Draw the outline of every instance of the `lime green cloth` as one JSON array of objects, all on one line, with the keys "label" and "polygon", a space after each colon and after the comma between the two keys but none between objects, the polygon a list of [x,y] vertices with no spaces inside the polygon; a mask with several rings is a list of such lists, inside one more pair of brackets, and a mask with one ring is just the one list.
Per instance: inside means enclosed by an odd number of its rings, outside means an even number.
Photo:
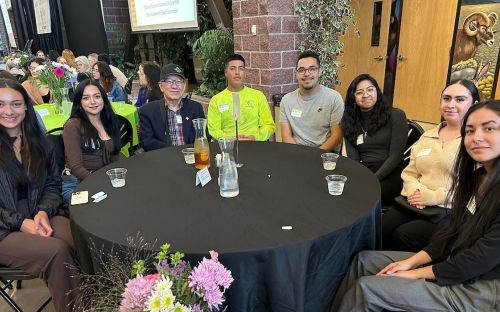
[{"label": "lime green cloth", "polygon": [[[61,115],[55,114],[54,108],[54,104],[42,104],[38,105],[33,106],[41,116],[45,126],[47,130],[51,130],[59,127],[63,127],[68,117]],[[132,124],[133,137],[132,141],[133,145],[137,145],[139,143],[137,129],[138,122],[139,120],[137,108],[135,106],[128,104],[120,104],[116,102],[112,102],[112,106],[115,113],[124,117]],[[122,148],[121,152],[126,156],[129,157],[128,148],[128,144]]]},{"label": "lime green cloth", "polygon": [[[245,86],[238,94],[240,98],[240,117],[238,123],[238,131],[240,135],[254,135],[257,141],[263,141],[268,140],[275,130],[275,125],[269,107],[267,100],[262,92]],[[210,135],[216,139],[223,137],[235,137],[236,131],[235,123],[233,115],[233,107],[232,92],[226,89],[213,97],[210,101],[208,111],[208,128]]]}]

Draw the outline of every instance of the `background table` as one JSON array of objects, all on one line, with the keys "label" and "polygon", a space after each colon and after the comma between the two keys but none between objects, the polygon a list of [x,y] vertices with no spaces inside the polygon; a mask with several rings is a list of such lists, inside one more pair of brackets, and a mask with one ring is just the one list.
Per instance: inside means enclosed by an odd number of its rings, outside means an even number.
[{"label": "background table", "polygon": [[[38,112],[41,116],[47,131],[60,127],[63,127],[65,122],[68,118],[64,115],[56,114],[54,108],[54,104],[42,104],[38,105],[33,106]],[[124,117],[131,123],[133,132],[132,143],[134,146],[139,143],[137,130],[137,126],[139,122],[138,112],[136,107],[132,105],[128,104],[122,104],[121,106],[117,103],[113,101],[112,106],[115,113]],[[128,146],[124,146],[122,149],[122,153],[126,156],[129,156],[128,151]]]},{"label": "background table", "polygon": [[[240,195],[229,199],[220,197],[217,183],[218,169],[213,164],[210,170],[213,180],[203,188],[195,186],[195,167],[185,164],[180,148],[172,147],[142,154],[115,163],[111,166],[128,168],[126,187],[113,189],[105,173],[110,166],[97,171],[82,182],[78,190],[88,190],[90,195],[102,190],[108,194],[108,198],[97,204],[92,203],[70,207],[73,233],[84,271],[92,271],[98,267],[87,247],[91,238],[98,246],[126,245],[126,235],[135,236],[139,231],[147,241],[170,242],[173,249],[184,252],[189,260],[196,263],[212,249],[220,252],[220,260],[232,271],[235,281],[227,293],[227,299],[231,311],[324,311],[329,304],[333,293],[347,269],[350,259],[362,249],[375,249],[380,238],[380,187],[375,176],[363,166],[351,160],[341,157],[334,172],[323,170],[319,149],[281,143],[259,142],[241,142],[240,147],[240,159],[245,165],[239,169]],[[348,179],[342,196],[329,196],[325,177],[331,173],[345,174]],[[211,143],[211,155],[219,152],[218,145]],[[282,226],[293,226],[292,230],[282,230]]]}]

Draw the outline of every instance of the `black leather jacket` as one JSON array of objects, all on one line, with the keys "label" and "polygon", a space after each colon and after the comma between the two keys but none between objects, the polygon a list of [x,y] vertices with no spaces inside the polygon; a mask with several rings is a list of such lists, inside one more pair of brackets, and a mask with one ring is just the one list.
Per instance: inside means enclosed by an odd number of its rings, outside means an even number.
[{"label": "black leather jacket", "polygon": [[[43,177],[42,181],[45,181],[43,187],[41,187],[33,183],[28,184],[27,198],[29,211],[32,218],[40,211],[45,211],[50,218],[57,214],[62,202],[61,193],[61,179],[57,167],[55,159],[55,155],[52,149]],[[23,215],[17,211],[17,191],[14,179],[4,170],[0,169],[0,240],[6,237],[11,231],[19,231],[24,219]]]}]

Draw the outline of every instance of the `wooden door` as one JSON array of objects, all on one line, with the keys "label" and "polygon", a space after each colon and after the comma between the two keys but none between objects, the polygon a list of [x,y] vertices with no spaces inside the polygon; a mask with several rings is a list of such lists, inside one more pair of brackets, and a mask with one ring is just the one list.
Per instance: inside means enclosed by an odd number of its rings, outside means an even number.
[{"label": "wooden door", "polygon": [[[340,63],[339,74],[340,84],[336,86],[336,90],[345,98],[346,91],[351,81],[357,76],[362,73],[368,73],[376,79],[383,91],[384,78],[387,55],[387,47],[391,7],[391,0],[352,0],[351,5],[357,25],[357,30],[359,30],[359,36],[356,31],[356,27],[350,26],[345,35],[340,37],[339,40],[344,43],[344,54],[337,59]],[[374,8],[377,3],[382,4],[382,10],[380,28],[380,40],[378,46],[372,46],[372,32],[374,13]]]},{"label": "wooden door", "polygon": [[395,87],[393,105],[404,110],[409,119],[436,123],[440,121],[439,101],[441,92],[446,83],[458,1],[444,0],[403,0],[403,6]]}]

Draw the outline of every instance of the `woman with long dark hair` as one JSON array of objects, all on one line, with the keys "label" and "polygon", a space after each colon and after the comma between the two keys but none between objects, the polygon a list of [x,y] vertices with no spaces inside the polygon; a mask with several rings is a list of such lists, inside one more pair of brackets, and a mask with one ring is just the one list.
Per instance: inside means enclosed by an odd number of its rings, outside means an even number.
[{"label": "woman with long dark hair", "polygon": [[395,108],[391,108],[389,103],[383,95],[376,80],[368,74],[361,74],[352,81],[347,91],[344,113],[341,124],[344,135],[347,157],[359,161],[373,172],[380,181],[382,202],[384,204],[390,203],[401,190],[401,181],[400,174],[404,151],[407,139],[408,127],[406,117],[403,111]]},{"label": "woman with long dark hair", "polygon": [[331,311],[382,311],[382,309],[402,311],[500,311],[498,292],[500,288],[500,197],[497,192],[500,188],[500,101],[492,100],[472,106],[464,117],[464,122],[461,128],[461,143],[454,169],[455,175],[453,179],[451,194],[451,221],[428,246],[418,253],[378,251],[362,251],[354,261],[348,273],[337,293]]},{"label": "woman with long dark hair", "polygon": [[91,80],[85,80],[79,84],[75,92],[71,116],[64,125],[63,138],[65,150],[66,164],[66,168],[63,173],[63,183],[62,192],[64,201],[69,202],[73,191],[79,184],[83,180],[87,177],[94,171],[104,166],[117,160],[121,147],[118,119],[113,110],[104,90],[98,82]]},{"label": "woman with long dark hair", "polygon": [[117,81],[110,68],[108,64],[104,62],[100,61],[94,64],[92,68],[92,75],[94,80],[98,81],[103,88],[105,90],[110,101],[118,102],[119,101],[126,101],[128,100],[126,92],[124,90]]},{"label": "woman with long dark hair", "polygon": [[61,204],[61,186],[60,173],[57,168],[54,151],[38,124],[31,101],[24,88],[14,80],[0,79],[0,263],[13,268],[18,268],[34,276],[44,279],[47,283],[57,312],[68,311],[77,292],[65,293],[78,287],[79,282],[77,278],[71,277],[77,272],[73,271],[75,265],[72,238],[68,219],[57,215]]},{"label": "woman with long dark hair", "polygon": [[157,100],[163,99],[163,94],[159,86],[161,67],[155,62],[144,62],[140,64],[138,72],[140,88],[137,101],[134,106],[140,107],[145,103]]},{"label": "woman with long dark hair", "polygon": [[[395,209],[388,210],[383,216],[383,249],[417,252],[429,243],[433,234],[448,222],[450,204],[445,201],[451,186],[453,164],[457,154],[461,139],[460,131],[464,115],[471,106],[480,100],[479,92],[473,82],[466,80],[457,80],[449,83],[442,92],[440,103],[441,115],[444,121],[432,129],[426,131],[412,147],[409,165],[402,172],[403,187],[401,194],[408,205],[417,208],[412,210],[405,209],[406,203],[402,208],[395,204]],[[431,217],[424,214],[418,214],[433,206],[437,214]]]},{"label": "woman with long dark hair", "polygon": [[28,63],[28,79],[21,83],[26,90],[30,98],[36,106],[38,104],[48,103],[53,101],[50,90],[47,85],[42,85],[38,78],[39,74],[36,70],[37,67],[44,64],[44,60],[36,57],[31,59]]}]

